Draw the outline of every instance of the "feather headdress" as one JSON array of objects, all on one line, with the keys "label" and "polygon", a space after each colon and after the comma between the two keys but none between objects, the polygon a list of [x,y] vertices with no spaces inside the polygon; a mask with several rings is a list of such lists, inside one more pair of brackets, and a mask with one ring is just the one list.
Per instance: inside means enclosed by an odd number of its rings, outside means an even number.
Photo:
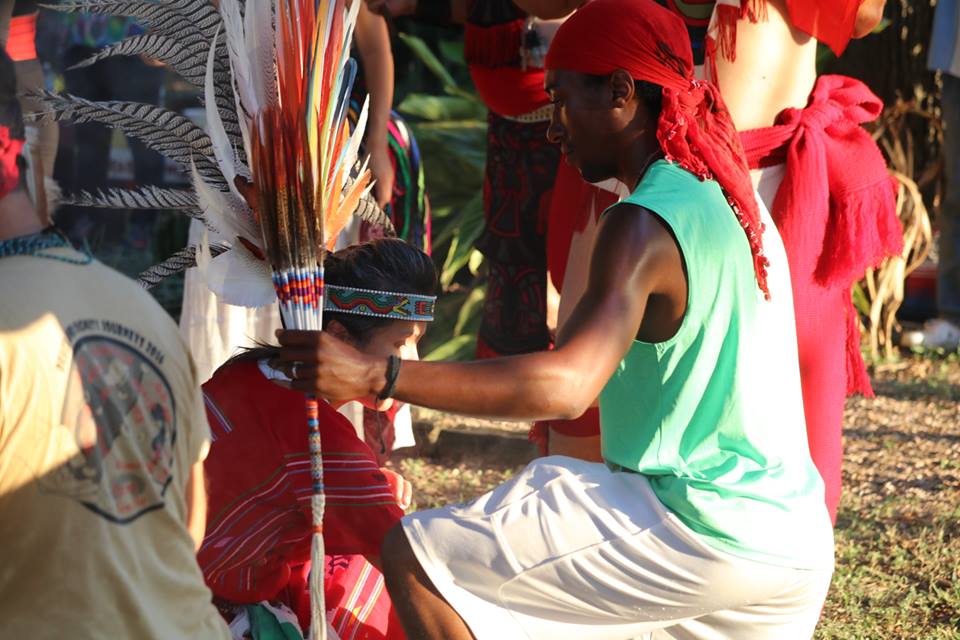
[{"label": "feather headdress", "polygon": [[[348,85],[331,75],[334,69],[352,69],[349,59],[350,15],[339,2],[340,18],[333,2],[293,2],[286,0],[224,0],[217,9],[206,0],[88,0],[80,2],[50,5],[48,9],[128,16],[145,26],[146,33],[121,40],[77,65],[86,66],[113,55],[139,55],[164,62],[201,93],[206,123],[205,129],[177,113],[154,105],[115,101],[92,102],[69,94],[35,93],[47,110],[31,115],[38,121],[98,122],[119,130],[179,164],[191,180],[191,189],[146,187],[65,194],[60,203],[103,208],[168,209],[200,220],[206,228],[207,240],[178,252],[141,274],[140,282],[148,288],[170,275],[197,265],[205,283],[223,302],[243,306],[263,306],[276,300],[261,225],[234,184],[235,177],[250,178],[257,112],[280,105],[281,73],[288,79],[285,88],[292,91],[292,74],[306,71],[307,56],[285,70],[277,63],[291,48],[281,49],[285,37],[289,43],[314,37],[303,20],[315,15],[313,24],[329,25],[340,57],[315,70],[314,86],[323,89],[321,78],[342,88]],[[328,180],[322,202],[338,202],[338,206],[321,208],[326,231],[322,242],[328,243],[352,214],[393,232],[392,224],[369,195],[369,182],[357,161],[358,136],[350,136],[350,146],[339,157],[339,190],[333,193],[334,180]],[[311,143],[332,126],[340,112],[333,110],[325,120],[317,119]],[[331,99],[321,92],[315,99],[326,99],[325,105],[337,105],[338,95]],[[305,98],[309,95],[293,91],[287,100]],[[323,151],[328,161],[337,150],[335,146]],[[305,44],[297,55],[314,52]],[[362,135],[363,117],[355,129]],[[218,246],[219,255],[208,250]],[[336,18],[339,31],[332,30]]]}]

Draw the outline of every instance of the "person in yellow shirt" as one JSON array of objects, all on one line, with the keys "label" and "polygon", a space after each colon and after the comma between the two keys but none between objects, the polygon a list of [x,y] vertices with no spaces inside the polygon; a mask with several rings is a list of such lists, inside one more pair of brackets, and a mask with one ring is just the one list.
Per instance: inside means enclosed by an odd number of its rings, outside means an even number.
[{"label": "person in yellow shirt", "polygon": [[205,530],[206,512],[202,462],[209,445],[209,432],[195,368],[172,320],[144,289],[71,246],[64,235],[39,217],[25,189],[21,152],[24,134],[12,60],[0,51],[0,549],[0,638],[164,638],[229,639],[230,633],[212,603],[194,555]]}]

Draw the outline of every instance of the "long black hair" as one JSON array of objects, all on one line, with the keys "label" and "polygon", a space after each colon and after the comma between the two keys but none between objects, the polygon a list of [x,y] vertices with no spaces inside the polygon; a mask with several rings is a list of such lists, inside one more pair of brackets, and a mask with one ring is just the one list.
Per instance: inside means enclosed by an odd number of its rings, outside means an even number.
[{"label": "long black hair", "polygon": [[[418,249],[399,239],[385,238],[354,245],[328,255],[324,261],[325,283],[329,285],[346,286],[375,290],[424,295],[434,295],[438,288],[438,276],[431,258]],[[396,321],[389,318],[367,316],[324,310],[323,317],[324,329],[332,319],[337,321],[357,343],[362,344],[369,338],[372,332]],[[240,361],[258,360],[271,357],[276,354],[278,347],[264,344],[242,351],[228,360],[224,366]]]}]

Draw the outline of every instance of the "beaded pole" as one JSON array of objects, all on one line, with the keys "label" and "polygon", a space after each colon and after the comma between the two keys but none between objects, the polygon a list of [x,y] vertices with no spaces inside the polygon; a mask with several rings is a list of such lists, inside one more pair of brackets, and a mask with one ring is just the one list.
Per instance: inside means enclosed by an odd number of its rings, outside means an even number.
[{"label": "beaded pole", "polygon": [[[273,39],[274,65],[264,65],[254,52],[239,73],[251,77],[252,117],[250,132],[250,167],[257,194],[257,220],[285,327],[294,329],[321,330],[324,302],[323,252],[334,245],[337,235],[370,186],[370,175],[365,166],[355,171],[360,140],[366,120],[367,104],[352,135],[346,117],[357,64],[349,58],[350,44],[361,1],[354,1],[348,10],[345,0],[275,0],[273,11]],[[326,639],[323,579],[324,560],[322,526],[325,504],[318,398],[307,395],[306,409],[313,490],[311,501],[313,523],[310,638]],[[232,59],[235,72],[245,61]],[[264,20],[246,23],[254,30]],[[255,11],[248,2],[247,12]]]}]

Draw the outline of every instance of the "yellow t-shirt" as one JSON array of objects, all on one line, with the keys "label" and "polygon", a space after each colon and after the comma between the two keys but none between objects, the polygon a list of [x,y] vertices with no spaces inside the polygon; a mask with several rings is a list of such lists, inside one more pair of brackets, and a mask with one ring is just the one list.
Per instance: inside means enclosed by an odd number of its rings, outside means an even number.
[{"label": "yellow t-shirt", "polygon": [[[231,636],[212,602],[195,559],[193,541],[188,532],[185,490],[192,465],[203,458],[209,443],[209,432],[194,366],[173,322],[151,296],[127,278],[97,262],[81,265],[35,256],[0,257],[0,581],[0,638],[227,639]],[[70,248],[45,249],[44,254],[69,258],[83,257]]]}]

